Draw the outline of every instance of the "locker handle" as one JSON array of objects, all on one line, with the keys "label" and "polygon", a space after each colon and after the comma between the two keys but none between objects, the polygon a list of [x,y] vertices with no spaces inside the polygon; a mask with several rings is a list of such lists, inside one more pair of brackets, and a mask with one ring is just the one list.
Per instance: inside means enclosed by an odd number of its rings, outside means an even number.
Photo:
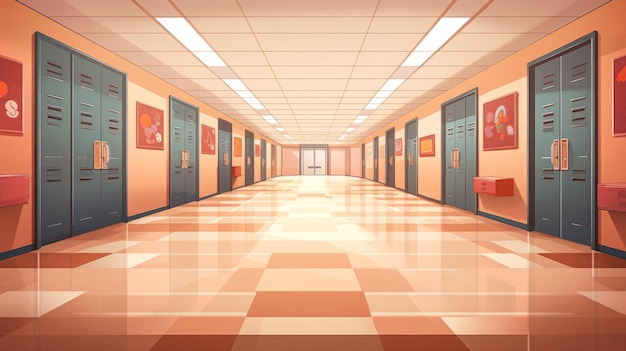
[{"label": "locker handle", "polygon": [[559,149],[559,141],[558,139],[554,139],[552,144],[551,146],[551,150],[550,154],[552,166],[553,166],[553,170],[558,170],[560,169],[559,164],[559,155],[558,157]]},{"label": "locker handle", "polygon": [[562,139],[561,140],[561,170],[568,170],[569,166],[568,165],[569,162],[568,153],[569,140],[566,138]]},{"label": "locker handle", "polygon": [[98,170],[101,169],[101,142],[98,140],[94,140],[93,143],[93,152],[94,154],[93,159],[94,163],[93,166],[94,170]]},{"label": "locker handle", "polygon": [[102,157],[103,159],[101,169],[108,169],[108,163],[110,160],[110,149],[108,144],[107,141],[103,141],[101,142],[102,148]]}]

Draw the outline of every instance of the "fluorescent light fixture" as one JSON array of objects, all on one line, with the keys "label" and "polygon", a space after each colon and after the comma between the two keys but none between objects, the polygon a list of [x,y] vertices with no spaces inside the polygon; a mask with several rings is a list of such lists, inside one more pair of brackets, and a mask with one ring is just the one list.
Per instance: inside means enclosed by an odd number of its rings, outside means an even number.
[{"label": "fluorescent light fixture", "polygon": [[343,134],[341,137],[342,140],[348,137],[348,135],[347,134]]},{"label": "fluorescent light fixture", "polygon": [[251,92],[247,90],[239,90],[241,91],[236,91],[236,92],[240,97],[245,99],[248,98],[255,98],[254,94]]},{"label": "fluorescent light fixture", "polygon": [[273,116],[267,115],[263,115],[265,116],[261,116],[269,123],[272,124],[276,124],[277,122],[274,118]]},{"label": "fluorescent light fixture", "polygon": [[203,51],[193,51],[192,53],[204,64],[207,66],[212,67],[225,67],[226,65],[223,61],[215,52]]},{"label": "fluorescent light fixture", "polygon": [[421,41],[401,66],[412,66],[417,67],[422,65],[427,59],[450,39],[469,19],[469,17],[442,17],[437,23]]},{"label": "fluorescent light fixture", "polygon": [[259,100],[255,97],[247,97],[243,99],[252,106],[253,105],[259,105],[261,104]]},{"label": "fluorescent light fixture", "polygon": [[368,117],[369,116],[361,115],[359,117],[358,115],[354,121],[355,124],[359,124],[366,120]]},{"label": "fluorescent light fixture", "polygon": [[418,67],[422,65],[425,61],[427,61],[434,52],[430,51],[426,52],[418,52],[416,51],[411,53],[403,63],[402,66],[408,67],[406,66]]},{"label": "fluorescent light fixture", "polygon": [[280,132],[284,132],[286,130],[284,128],[280,127],[276,127],[276,130]]},{"label": "fluorescent light fixture", "polygon": [[208,52],[212,52],[213,50],[197,31],[189,24],[185,18],[179,17],[157,17],[156,19],[179,41],[190,51]]},{"label": "fluorescent light fixture", "polygon": [[347,128],[346,132],[349,133],[354,131],[355,129],[354,127],[350,127],[348,128]]},{"label": "fluorescent light fixture", "polygon": [[378,108],[383,101],[384,103],[385,98],[377,97],[375,97],[371,99],[369,103],[365,108],[367,110],[374,110]]},{"label": "fluorescent light fixture", "polygon": [[394,91],[382,91],[382,90],[376,93],[375,98],[378,98],[385,99],[390,96],[393,92]]},{"label": "fluorescent light fixture", "polygon": [[224,79],[223,81],[233,90],[237,92],[238,91],[248,91],[248,89],[242,81],[238,79]]},{"label": "fluorescent light fixture", "polygon": [[414,51],[436,51],[456,33],[469,19],[469,17],[443,17],[438,22],[421,41]]},{"label": "fluorescent light fixture", "polygon": [[400,85],[404,83],[405,79],[389,79],[385,84],[380,90],[381,91],[393,91],[397,89]]},{"label": "fluorescent light fixture", "polygon": [[249,104],[253,109],[260,110],[265,110],[265,107],[260,103],[256,103],[254,104]]}]

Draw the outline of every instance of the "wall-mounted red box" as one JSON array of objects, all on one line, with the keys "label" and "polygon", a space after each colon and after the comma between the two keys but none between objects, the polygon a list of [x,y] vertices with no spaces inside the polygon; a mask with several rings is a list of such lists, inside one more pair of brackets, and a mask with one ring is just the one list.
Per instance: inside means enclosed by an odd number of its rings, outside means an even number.
[{"label": "wall-mounted red box", "polygon": [[241,176],[241,166],[233,166],[232,169],[232,176],[237,177],[237,176]]},{"label": "wall-mounted red box", "polygon": [[597,205],[598,209],[611,211],[626,212],[626,183],[608,183],[604,184],[598,184],[597,189]]},{"label": "wall-mounted red box", "polygon": [[514,182],[513,178],[508,178],[488,176],[484,176],[482,177],[474,177],[473,182],[473,192],[480,194],[487,194],[497,196],[514,196]]},{"label": "wall-mounted red box", "polygon": [[27,204],[29,196],[29,179],[28,175],[0,175],[0,207],[4,207],[23,204]]}]

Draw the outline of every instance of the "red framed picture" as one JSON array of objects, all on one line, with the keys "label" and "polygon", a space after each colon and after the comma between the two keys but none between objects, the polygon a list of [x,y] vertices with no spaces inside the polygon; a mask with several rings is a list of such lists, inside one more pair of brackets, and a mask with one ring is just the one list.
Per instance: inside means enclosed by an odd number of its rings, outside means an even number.
[{"label": "red framed picture", "polygon": [[436,135],[433,134],[419,138],[419,156],[422,157],[431,157],[435,156],[435,136]]},{"label": "red framed picture", "polygon": [[216,151],[215,134],[216,133],[214,128],[205,125],[201,125],[202,140],[201,147],[201,153],[204,154],[215,155]]},{"label": "red framed picture", "polygon": [[233,154],[235,157],[239,157],[242,156],[242,139],[238,137],[234,137],[234,143]]},{"label": "red framed picture", "polygon": [[258,157],[260,156],[260,145],[256,144],[255,145],[255,156]]},{"label": "red framed picture", "polygon": [[137,140],[136,144],[137,148],[153,149],[160,150],[164,149],[163,137],[164,123],[164,118],[163,111],[153,107],[144,104],[138,101],[136,105],[137,127]]},{"label": "red framed picture", "polygon": [[613,64],[613,136],[626,136],[626,55],[618,58],[614,59]]},{"label": "red framed picture", "polygon": [[491,150],[512,149],[517,149],[518,145],[518,128],[517,124],[518,120],[517,112],[518,108],[517,103],[519,93],[515,92],[486,103],[483,106],[483,150],[487,151]]},{"label": "red framed picture", "polygon": [[22,79],[23,75],[22,68],[22,63],[0,56],[0,132],[6,133],[23,135],[23,111],[22,104],[23,84]]},{"label": "red framed picture", "polygon": [[394,152],[395,150],[395,156],[401,156],[402,154],[402,138],[397,138],[399,139],[395,139]]}]

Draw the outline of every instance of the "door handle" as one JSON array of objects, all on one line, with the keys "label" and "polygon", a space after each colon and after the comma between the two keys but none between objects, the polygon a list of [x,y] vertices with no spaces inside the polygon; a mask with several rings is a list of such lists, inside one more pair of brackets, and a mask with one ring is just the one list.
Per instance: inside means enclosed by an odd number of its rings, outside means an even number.
[{"label": "door handle", "polygon": [[102,164],[101,169],[108,169],[108,163],[110,160],[110,149],[108,144],[107,141],[103,141],[101,142],[102,150]]},{"label": "door handle", "polygon": [[559,139],[554,139],[551,146],[551,154],[550,152],[552,167],[553,165],[553,170],[558,170],[560,169],[559,164],[559,155],[558,157],[559,151]]},{"label": "door handle", "polygon": [[455,165],[455,150],[457,149],[453,148],[451,152],[450,159],[451,157],[451,168],[456,168]]},{"label": "door handle", "polygon": [[93,154],[94,152],[93,160],[94,164],[93,165],[94,170],[98,170],[102,168],[101,163],[102,158],[101,151],[101,144],[100,140],[94,140],[93,143]]},{"label": "door handle", "polygon": [[569,164],[568,151],[569,141],[567,138],[563,138],[562,140],[561,138],[561,170],[568,170],[568,162]]}]

